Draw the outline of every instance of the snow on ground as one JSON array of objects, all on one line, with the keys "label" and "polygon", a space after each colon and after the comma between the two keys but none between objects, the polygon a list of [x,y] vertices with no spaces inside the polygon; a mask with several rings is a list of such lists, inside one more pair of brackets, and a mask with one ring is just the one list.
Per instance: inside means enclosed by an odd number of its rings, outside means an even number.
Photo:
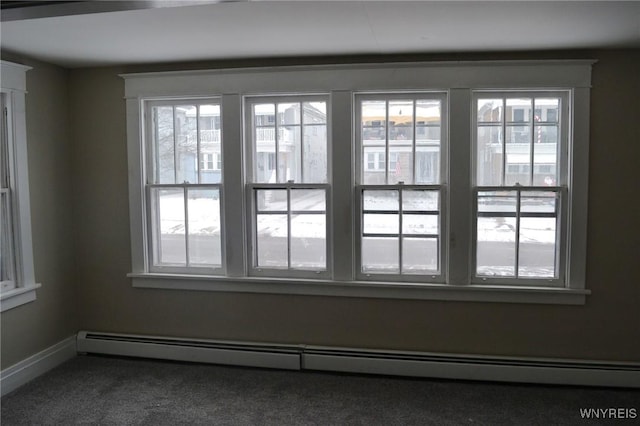
[{"label": "snow on ground", "polygon": [[[190,199],[189,204],[189,234],[207,234],[220,233],[220,200],[208,199]],[[161,218],[160,223],[161,234],[184,234],[184,204],[182,195],[163,197],[160,201]],[[515,242],[515,218],[481,218],[478,222],[479,242]],[[521,219],[521,241],[552,244],[556,242],[555,222],[554,218]],[[325,238],[325,214],[315,214],[293,215],[291,224],[292,236],[300,238]],[[438,234],[438,215],[403,215],[403,228],[405,235],[414,234]],[[398,214],[366,214],[364,218],[364,226],[367,233],[397,234],[399,226]],[[287,233],[286,215],[263,214],[258,216],[257,227],[260,233],[274,237],[285,237]],[[397,209],[397,200],[376,198],[364,200],[366,209],[375,210],[390,210]],[[426,210],[434,210],[438,207],[436,200],[405,203],[405,209]],[[322,202],[312,202],[301,200],[298,204],[298,208],[306,210],[324,210]],[[286,208],[286,204],[282,204],[279,208]]]}]

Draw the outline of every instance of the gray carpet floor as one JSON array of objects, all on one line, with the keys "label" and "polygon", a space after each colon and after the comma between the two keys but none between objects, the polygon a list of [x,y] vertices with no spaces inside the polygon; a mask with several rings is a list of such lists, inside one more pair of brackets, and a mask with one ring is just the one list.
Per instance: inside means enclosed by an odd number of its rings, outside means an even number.
[{"label": "gray carpet floor", "polygon": [[[593,388],[454,381],[259,369],[111,357],[79,356],[7,395],[1,399],[1,422],[3,426],[18,425],[62,425],[85,424],[108,425],[181,425],[194,424],[221,425],[523,425],[614,424],[609,421],[584,421],[580,415],[580,408],[635,408],[640,417],[640,391],[628,389]],[[615,424],[636,424],[640,418],[633,420],[618,420]]]}]

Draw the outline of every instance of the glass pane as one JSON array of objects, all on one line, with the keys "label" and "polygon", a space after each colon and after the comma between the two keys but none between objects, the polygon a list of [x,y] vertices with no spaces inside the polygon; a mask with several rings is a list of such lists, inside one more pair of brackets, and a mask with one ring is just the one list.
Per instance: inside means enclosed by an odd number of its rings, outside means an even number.
[{"label": "glass pane", "polygon": [[276,174],[275,131],[275,127],[263,127],[255,129],[254,165],[255,177],[255,183],[276,183]]},{"label": "glass pane", "polygon": [[399,214],[381,214],[365,213],[363,216],[363,234],[380,234],[399,235]]},{"label": "glass pane", "polygon": [[[13,246],[11,236],[11,226],[9,202],[9,195],[8,190],[0,190],[0,281],[14,280],[14,273]],[[3,287],[3,290],[8,289]]]},{"label": "glass pane", "polygon": [[327,183],[327,126],[322,125],[307,125],[303,127],[304,131],[303,162],[303,175],[304,183]]},{"label": "glass pane", "polygon": [[534,185],[543,186],[558,186],[557,169],[558,126],[536,126],[534,138]]},{"label": "glass pane", "polygon": [[301,144],[300,126],[287,126],[279,128],[278,151],[279,149],[278,164],[278,182],[283,183],[292,180],[298,183],[302,181]]},{"label": "glass pane", "polygon": [[374,210],[384,210],[399,211],[398,190],[365,190],[363,193],[363,206],[365,211]]},{"label": "glass pane", "polygon": [[416,146],[415,183],[418,184],[436,184],[440,183],[440,150],[439,146],[421,146]]},{"label": "glass pane", "polygon": [[507,122],[514,123],[523,123],[531,121],[531,108],[532,100],[525,98],[510,98],[506,100],[506,118]]},{"label": "glass pane", "polygon": [[517,208],[517,191],[480,191],[478,194],[478,207],[477,205],[478,212],[490,212],[495,213],[502,212],[513,213],[515,215]]},{"label": "glass pane", "polygon": [[432,190],[403,190],[403,211],[438,211],[439,199],[439,192]]},{"label": "glass pane", "polygon": [[422,126],[418,125],[416,128],[416,144],[431,145],[439,145],[441,137],[441,128],[438,126]]},{"label": "glass pane", "polygon": [[277,107],[278,125],[295,125],[300,124],[300,103],[279,103]]},{"label": "glass pane", "polygon": [[434,238],[403,238],[403,274],[413,274],[438,273],[438,240]]},{"label": "glass pane", "polygon": [[362,124],[362,143],[365,145],[382,141],[383,146],[386,139],[386,101],[363,101],[361,105],[362,109],[361,126]]},{"label": "glass pane", "polygon": [[388,118],[389,126],[389,140],[393,142],[397,141],[397,143],[402,144],[412,145],[413,135],[413,101],[389,101],[389,114]]},{"label": "glass pane", "polygon": [[525,185],[530,185],[531,161],[531,139],[530,128],[526,126],[508,126],[506,129],[506,160],[505,185],[512,185],[516,184]]},{"label": "glass pane", "polygon": [[286,212],[288,211],[287,204],[287,191],[283,189],[279,190],[256,190],[256,209],[259,211],[271,211]]},{"label": "glass pane", "polygon": [[219,193],[219,189],[188,189],[188,217],[189,239],[189,261],[191,265],[220,266],[222,262],[221,255],[220,222],[220,214]]},{"label": "glass pane", "polygon": [[254,122],[255,126],[269,126],[267,127],[275,126],[275,104],[257,104],[253,106]]},{"label": "glass pane", "polygon": [[515,276],[515,256],[516,252],[515,241],[516,218],[494,217],[478,217],[477,222],[477,239],[476,274],[479,276]]},{"label": "glass pane", "polygon": [[299,215],[293,215],[291,221],[291,268],[314,270],[326,270],[326,214],[301,214]]},{"label": "glass pane", "polygon": [[546,192],[530,192],[529,191],[521,193],[521,204],[520,208],[521,214],[532,213],[556,213],[556,204],[558,196],[558,193],[550,191]]},{"label": "glass pane", "polygon": [[197,154],[197,110],[196,106],[188,105],[186,106],[175,106],[175,113],[176,156],[176,182],[179,183],[185,182],[198,183],[197,166],[198,161]]},{"label": "glass pane", "polygon": [[439,235],[439,216],[435,214],[429,215],[407,214],[403,214],[403,222],[402,231],[404,235]]},{"label": "glass pane", "polygon": [[559,118],[559,110],[560,98],[536,98],[535,101],[535,115],[534,120],[537,122],[553,123],[557,123]]},{"label": "glass pane", "polygon": [[258,214],[256,227],[257,233],[256,243],[257,261],[257,267],[263,267],[288,268],[288,237],[287,214]]},{"label": "glass pane", "polygon": [[416,116],[415,118],[417,126],[424,125],[439,125],[441,118],[441,100],[416,100]]},{"label": "glass pane", "polygon": [[161,265],[186,266],[185,210],[184,201],[184,190],[180,188],[178,189],[151,189],[152,204],[153,246],[155,265]]},{"label": "glass pane", "polygon": [[362,240],[362,272],[387,273],[399,273],[399,242],[397,237],[364,237]]},{"label": "glass pane", "polygon": [[217,183],[221,182],[222,174],[222,158],[220,134],[220,105],[199,105],[200,122],[199,120],[200,144],[200,159],[199,163],[200,183]]},{"label": "glass pane", "polygon": [[321,189],[320,190],[312,189],[291,189],[291,211],[326,211],[326,201],[325,190]]},{"label": "glass pane", "polygon": [[502,122],[503,99],[478,99],[477,108],[477,122],[493,122],[497,123]]},{"label": "glass pane", "polygon": [[478,185],[483,186],[497,186],[502,185],[503,151],[502,142],[502,128],[495,126],[478,126],[477,133],[477,177]]},{"label": "glass pane", "polygon": [[399,182],[403,182],[406,184],[413,184],[413,154],[411,146],[404,147],[394,146],[390,146],[389,149],[388,174],[388,184],[396,184]]},{"label": "glass pane", "polygon": [[322,101],[323,102],[304,102],[303,105],[304,112],[303,121],[304,124],[322,124],[327,122],[326,113],[326,102]]},{"label": "glass pane", "polygon": [[153,133],[155,154],[154,163],[154,169],[155,183],[175,183],[174,156],[174,130],[173,107],[169,106],[167,107],[155,107],[151,110],[155,120]]},{"label": "glass pane", "polygon": [[385,184],[385,169],[386,163],[385,150],[384,146],[380,147],[364,147],[363,150],[362,166],[363,180],[363,184],[376,185]]},{"label": "glass pane", "polygon": [[552,278],[556,277],[556,218],[538,218],[522,217],[520,223],[519,259],[518,272],[519,276],[523,277],[542,278]]}]

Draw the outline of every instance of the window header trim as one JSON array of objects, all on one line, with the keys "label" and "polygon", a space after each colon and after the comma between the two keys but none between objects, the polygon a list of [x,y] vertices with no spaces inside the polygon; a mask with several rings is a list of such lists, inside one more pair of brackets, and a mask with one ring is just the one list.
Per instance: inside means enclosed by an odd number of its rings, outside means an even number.
[{"label": "window header trim", "polygon": [[119,74],[125,81],[125,98],[187,96],[202,96],[204,87],[209,94],[240,93],[245,95],[329,92],[339,90],[364,91],[372,90],[376,91],[395,90],[409,91],[442,90],[454,88],[490,89],[509,87],[548,89],[572,87],[591,87],[591,66],[597,61],[591,60],[544,60],[540,61],[475,61],[453,62],[422,62],[334,65],[267,67]]}]

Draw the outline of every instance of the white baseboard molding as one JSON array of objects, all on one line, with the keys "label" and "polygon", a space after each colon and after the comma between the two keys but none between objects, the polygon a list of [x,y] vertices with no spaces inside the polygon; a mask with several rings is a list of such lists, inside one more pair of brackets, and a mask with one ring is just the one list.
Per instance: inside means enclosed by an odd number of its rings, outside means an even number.
[{"label": "white baseboard molding", "polygon": [[369,350],[298,345],[286,345],[174,338],[170,337],[133,335],[80,331],[78,335],[77,352],[221,364],[298,370],[303,369],[310,370],[453,379],[567,385],[622,387],[640,388],[640,363],[629,363],[555,359],[522,358]]},{"label": "white baseboard molding", "polygon": [[75,335],[68,338],[5,369],[0,372],[0,394],[3,396],[70,359],[77,355],[76,346],[76,337]]}]

